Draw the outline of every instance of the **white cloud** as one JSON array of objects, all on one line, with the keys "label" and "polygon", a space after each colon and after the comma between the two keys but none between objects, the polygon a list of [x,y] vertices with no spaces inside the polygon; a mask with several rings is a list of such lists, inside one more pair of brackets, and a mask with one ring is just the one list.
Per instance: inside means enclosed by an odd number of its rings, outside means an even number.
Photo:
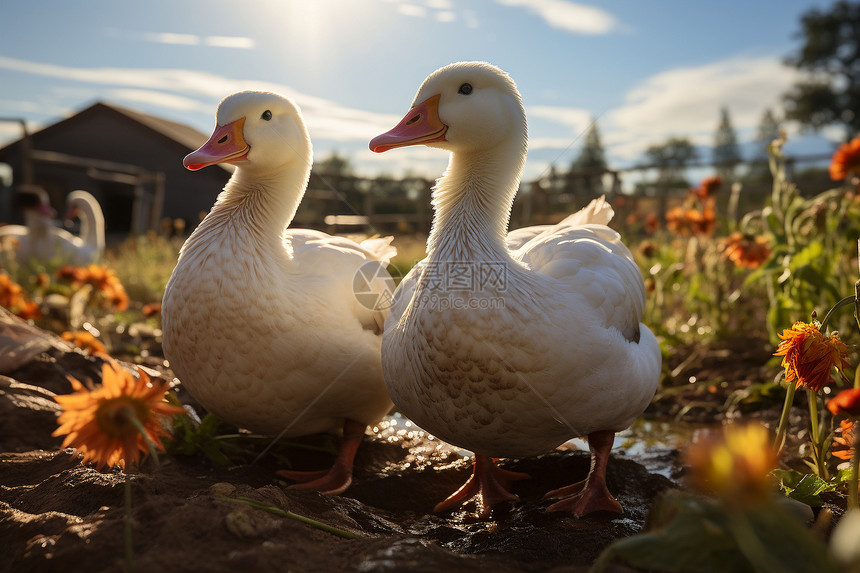
[{"label": "white cloud", "polygon": [[208,109],[214,118],[215,110],[213,103],[234,92],[251,89],[277,92],[294,99],[300,106],[313,139],[325,139],[333,141],[369,141],[372,137],[389,129],[400,120],[400,116],[375,113],[343,106],[333,101],[299,92],[289,86],[263,81],[234,79],[200,71],[176,69],[78,68],[32,62],[0,56],[0,68],[25,73],[73,81],[111,86],[114,95],[121,94],[123,99],[181,111]]},{"label": "white cloud", "polygon": [[743,58],[739,57],[695,67],[673,69],[651,76],[628,91],[623,105],[606,113],[599,123],[607,146],[612,154],[632,159],[640,155],[646,147],[673,135],[688,137],[694,144],[711,145],[718,121],[720,108],[727,107],[734,129],[738,132],[755,129],[766,107],[778,108],[782,95],[796,79],[796,72],[785,66],[775,57]]},{"label": "white cloud", "polygon": [[414,17],[425,17],[427,14],[427,10],[422,6],[411,4],[398,4],[397,8],[397,12],[403,15]]},{"label": "white cloud", "polygon": [[498,3],[509,6],[522,7],[544,19],[552,27],[579,34],[596,35],[608,33],[616,26],[616,20],[612,15],[601,9],[563,0],[497,0]]},{"label": "white cloud", "polygon": [[585,109],[554,106],[528,106],[527,113],[529,118],[539,118],[549,120],[556,124],[564,125],[571,128],[572,133],[584,133],[590,125],[592,120],[592,113]]},{"label": "white cloud", "polygon": [[454,22],[457,18],[455,13],[451,11],[439,11],[434,16],[437,21],[442,22]]},{"label": "white cloud", "polygon": [[192,34],[166,33],[145,33],[141,36],[144,40],[155,43],[186,45],[196,45],[200,44],[200,37]]},{"label": "white cloud", "polygon": [[241,49],[251,49],[255,47],[255,41],[252,39],[247,37],[227,36],[207,36],[204,41],[206,45],[214,47]]},{"label": "white cloud", "polygon": [[164,92],[152,90],[128,88],[110,90],[107,95],[108,99],[116,101],[144,103],[159,107],[181,111],[211,111],[211,105],[206,104],[198,100]]}]

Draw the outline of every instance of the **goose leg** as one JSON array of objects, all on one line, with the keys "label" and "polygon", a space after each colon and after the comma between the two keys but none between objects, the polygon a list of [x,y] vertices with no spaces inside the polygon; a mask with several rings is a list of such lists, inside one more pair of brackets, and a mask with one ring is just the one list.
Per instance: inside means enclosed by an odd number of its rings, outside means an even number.
[{"label": "goose leg", "polygon": [[303,471],[281,470],[275,473],[281,476],[299,482],[290,488],[313,490],[327,494],[336,495],[343,493],[352,483],[352,476],[354,457],[365,433],[366,425],[348,418],[344,423],[342,440],[338,454],[333,465],[329,470],[311,471]]},{"label": "goose leg", "polygon": [[492,506],[505,501],[517,501],[518,497],[509,491],[512,482],[529,478],[528,474],[506,470],[498,467],[492,458],[476,453],[474,459],[472,474],[463,486],[450,496],[435,506],[434,511],[440,512],[455,508],[476,495],[479,515],[483,517],[489,516]]},{"label": "goose leg", "polygon": [[614,431],[600,431],[589,434],[588,438],[591,455],[591,465],[589,473],[585,480],[571,485],[548,492],[543,498],[563,499],[547,507],[547,511],[564,511],[572,513],[578,517],[598,511],[604,511],[621,513],[622,509],[619,503],[608,491],[605,480],[607,464],[614,439]]}]

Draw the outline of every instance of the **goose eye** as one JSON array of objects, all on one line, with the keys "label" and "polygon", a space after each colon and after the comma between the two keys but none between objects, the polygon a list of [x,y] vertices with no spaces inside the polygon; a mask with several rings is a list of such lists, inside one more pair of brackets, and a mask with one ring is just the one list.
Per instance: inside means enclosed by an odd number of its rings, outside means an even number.
[{"label": "goose eye", "polygon": [[272,118],[272,113],[270,110],[266,110],[261,114],[261,119],[265,120],[266,121],[270,121]]},{"label": "goose eye", "polygon": [[468,95],[472,93],[473,89],[472,85],[468,83],[464,83],[459,87],[458,92],[459,93],[464,95]]}]

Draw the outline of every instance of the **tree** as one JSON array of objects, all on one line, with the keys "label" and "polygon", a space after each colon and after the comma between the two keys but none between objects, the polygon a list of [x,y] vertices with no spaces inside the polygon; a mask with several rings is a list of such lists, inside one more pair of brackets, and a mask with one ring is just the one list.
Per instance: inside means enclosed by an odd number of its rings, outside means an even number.
[{"label": "tree", "polygon": [[832,124],[840,124],[846,128],[846,141],[860,130],[860,53],[860,3],[841,0],[825,10],[811,9],[802,16],[800,36],[804,43],[799,51],[787,59],[787,63],[809,74],[784,95],[786,118],[798,121],[805,127],[816,130]]},{"label": "tree", "polygon": [[320,174],[339,176],[352,174],[352,167],[348,158],[340,155],[337,151],[333,151],[328,157],[316,162],[313,167],[316,172]]},{"label": "tree", "polygon": [[698,158],[697,150],[687,138],[672,137],[662,144],[649,146],[646,150],[645,154],[651,165],[658,169],[658,178],[656,182],[658,201],[658,212],[664,216],[667,211],[668,192],[670,187],[687,187],[688,184],[684,176],[684,171],[687,165]]},{"label": "tree", "polygon": [[746,183],[758,184],[769,182],[771,177],[768,160],[769,157],[768,152],[769,145],[780,136],[781,126],[781,121],[774,113],[772,109],[766,108],[760,118],[754,141],[754,146],[751,165],[748,172],[745,177]]},{"label": "tree", "polygon": [[780,120],[776,117],[771,109],[766,108],[760,120],[757,130],[755,140],[755,153],[757,159],[767,159],[769,145],[780,136],[781,124]]},{"label": "tree", "polygon": [[680,184],[686,186],[686,181],[684,177],[684,171],[687,165],[698,158],[698,151],[687,138],[672,137],[663,144],[649,146],[644,153],[651,164],[658,169],[658,184],[664,186]]},{"label": "tree", "polygon": [[602,178],[603,173],[607,168],[604,150],[597,125],[596,119],[592,119],[591,123],[586,134],[584,144],[579,156],[572,162],[568,178],[574,190],[578,188],[583,190],[588,200],[604,193]]},{"label": "tree", "polygon": [[712,155],[712,160],[716,167],[717,173],[726,181],[732,181],[735,177],[735,169],[742,159],[737,141],[737,137],[730,120],[728,109],[723,107],[720,112],[720,119],[715,136],[714,145]]}]

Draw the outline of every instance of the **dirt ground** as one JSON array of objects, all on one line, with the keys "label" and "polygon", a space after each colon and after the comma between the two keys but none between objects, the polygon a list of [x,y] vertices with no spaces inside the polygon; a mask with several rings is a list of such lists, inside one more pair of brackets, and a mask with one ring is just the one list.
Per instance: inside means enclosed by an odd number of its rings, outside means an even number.
[{"label": "dirt ground", "polygon": [[[418,430],[405,431],[402,418],[391,417],[366,438],[357,457],[354,484],[342,497],[288,489],[274,472],[282,461],[266,455],[258,462],[222,468],[201,456],[161,455],[159,465],[148,462],[131,479],[134,565],[136,571],[294,571],[311,572],[490,571],[497,573],[520,571],[585,572],[601,550],[614,540],[640,532],[653,501],[666,489],[680,486],[679,457],[676,449],[650,448],[646,460],[616,448],[608,469],[607,484],[625,509],[624,515],[596,515],[578,519],[545,511],[542,493],[583,478],[589,469],[588,453],[569,448],[530,459],[502,461],[503,467],[531,474],[531,479],[514,485],[521,502],[499,508],[489,520],[476,518],[473,505],[447,515],[434,515],[432,506],[462,484],[469,472],[469,460]],[[72,351],[48,336],[25,352],[18,352],[0,378],[0,571],[21,572],[86,571],[124,571],[124,474],[116,470],[100,472],[81,464],[74,450],[60,450],[61,439],[50,436],[56,425],[57,406],[51,395],[72,391],[66,376],[98,379],[100,360]],[[349,540],[223,497],[246,497],[322,521],[359,535]],[[331,463],[332,455],[297,447],[286,450],[291,464],[298,469],[322,468]],[[152,358],[146,362],[169,381],[173,374]],[[6,349],[24,337],[6,330]],[[664,415],[669,411],[657,402],[652,415]],[[178,394],[185,402],[194,403],[180,387]]]}]

